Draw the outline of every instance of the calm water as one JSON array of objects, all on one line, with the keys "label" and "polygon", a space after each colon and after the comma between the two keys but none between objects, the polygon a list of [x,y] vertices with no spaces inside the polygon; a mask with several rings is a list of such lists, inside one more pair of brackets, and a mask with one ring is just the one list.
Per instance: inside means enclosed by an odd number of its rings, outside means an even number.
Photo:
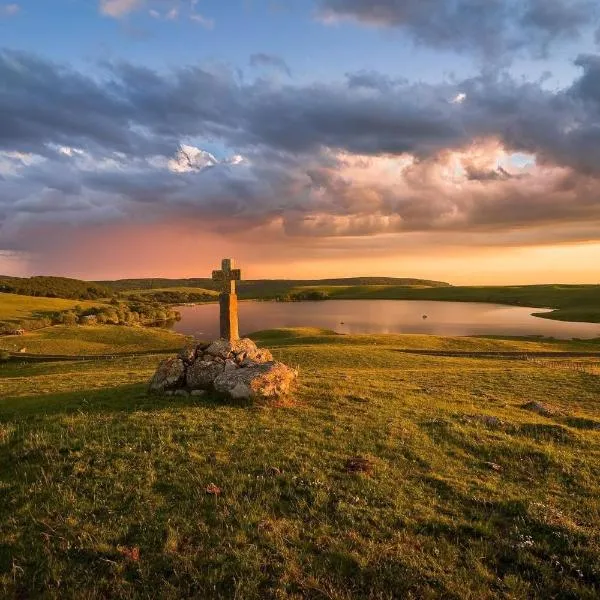
[{"label": "calm water", "polygon": [[[332,329],[340,333],[413,333],[458,336],[490,334],[516,336],[540,335],[561,338],[591,338],[600,337],[600,324],[562,322],[533,317],[531,312],[544,312],[540,309],[490,304],[428,301],[376,300],[330,300],[319,302],[282,303],[272,302],[243,302],[239,303],[240,321],[240,333],[245,334],[260,330],[284,327],[318,327]],[[218,304],[179,307],[183,319],[173,327],[179,332],[203,338],[219,337],[219,308]]]}]

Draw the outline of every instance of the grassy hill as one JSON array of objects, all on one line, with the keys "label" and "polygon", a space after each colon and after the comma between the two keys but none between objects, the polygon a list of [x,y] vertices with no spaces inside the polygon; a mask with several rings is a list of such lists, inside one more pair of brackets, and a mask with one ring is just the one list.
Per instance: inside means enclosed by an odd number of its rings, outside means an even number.
[{"label": "grassy hill", "polygon": [[216,297],[218,296],[219,292],[213,289],[202,288],[198,287],[172,286],[173,287],[155,288],[143,288],[128,290],[123,293],[128,296],[133,294],[134,295],[146,296],[158,293],[171,292],[175,293],[202,294],[210,295]]},{"label": "grassy hill", "polygon": [[[397,350],[408,347],[533,349],[577,344],[565,341],[547,346],[539,341],[409,336],[341,336],[318,330],[287,330],[257,334],[258,342],[271,348],[276,357],[300,368],[300,382],[290,405],[250,407],[224,403],[215,398],[162,398],[145,395],[146,383],[157,363],[156,356],[80,362],[0,365],[0,596],[64,598],[148,597],[339,598],[597,598],[600,591],[600,377],[593,374],[598,361],[535,361],[410,355]],[[548,407],[546,415],[531,410],[532,402]]]},{"label": "grassy hill", "polygon": [[39,296],[43,297],[75,299],[91,300],[106,297],[112,294],[110,288],[97,283],[86,282],[80,280],[62,277],[42,276],[37,276],[29,278],[23,278],[2,276],[0,279],[0,292],[12,293],[30,296]]},{"label": "grassy hill", "polygon": [[98,306],[98,302],[77,300],[72,300],[57,298],[35,297],[31,296],[6,293],[0,293],[0,321],[19,323],[24,320],[37,318],[37,317],[46,313],[51,313],[74,309],[77,305],[83,308],[91,308]]},{"label": "grassy hill", "polygon": [[[250,280],[238,282],[238,293],[241,298],[248,299],[267,299],[288,293],[295,288],[305,286],[334,286],[345,285],[349,286],[370,285],[387,285],[408,286],[441,287],[450,285],[442,282],[408,278],[366,277],[314,280]],[[217,284],[209,278],[194,278],[190,279],[131,279],[96,282],[117,292],[126,292],[132,290],[182,288],[201,288],[209,290],[218,290]]]},{"label": "grassy hill", "polygon": [[28,332],[22,336],[6,336],[0,337],[0,350],[16,352],[25,347],[27,354],[56,355],[103,355],[155,351],[155,352],[174,351],[185,343],[185,337],[168,330],[159,328],[127,327],[112,325],[86,326],[70,326],[59,325],[32,332]]}]

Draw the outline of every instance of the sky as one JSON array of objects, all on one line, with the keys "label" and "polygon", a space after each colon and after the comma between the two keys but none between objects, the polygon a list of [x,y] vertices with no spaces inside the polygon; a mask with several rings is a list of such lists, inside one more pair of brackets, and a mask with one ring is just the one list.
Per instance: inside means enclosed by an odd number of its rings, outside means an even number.
[{"label": "sky", "polygon": [[146,0],[0,0],[0,274],[23,276],[49,274],[94,279],[138,277],[206,277],[225,255],[235,258],[245,278],[306,278],[360,276],[420,277],[460,284],[600,283],[600,4],[592,0]]}]

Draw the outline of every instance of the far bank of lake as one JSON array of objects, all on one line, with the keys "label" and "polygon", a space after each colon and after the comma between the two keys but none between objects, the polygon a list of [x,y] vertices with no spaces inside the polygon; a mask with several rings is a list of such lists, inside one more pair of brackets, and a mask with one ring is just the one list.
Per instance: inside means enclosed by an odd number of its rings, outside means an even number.
[{"label": "far bank of lake", "polygon": [[[397,333],[428,334],[446,336],[499,335],[506,336],[540,336],[568,339],[574,338],[589,339],[600,337],[600,323],[589,323],[558,321],[536,317],[531,313],[543,313],[544,309],[480,303],[436,301],[400,300],[329,300],[318,302],[257,302],[249,301],[240,303],[240,333],[245,334],[260,330],[287,327],[316,327],[330,329],[342,334],[377,333]],[[174,327],[175,331],[200,338],[218,338],[218,303],[179,307],[182,318]]]}]

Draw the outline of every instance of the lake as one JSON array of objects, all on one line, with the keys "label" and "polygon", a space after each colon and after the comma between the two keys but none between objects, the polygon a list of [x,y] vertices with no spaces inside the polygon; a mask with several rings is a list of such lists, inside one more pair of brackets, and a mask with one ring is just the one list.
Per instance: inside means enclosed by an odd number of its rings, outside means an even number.
[{"label": "lake", "polygon": [[[545,312],[544,309],[479,303],[427,301],[381,300],[326,300],[328,301],[290,303],[245,301],[239,303],[240,323],[240,333],[245,334],[261,330],[285,327],[315,327],[331,329],[339,333],[349,334],[366,333],[406,333],[451,336],[495,335],[512,336],[544,336],[567,339],[600,337],[600,324],[555,321],[532,316],[531,312]],[[174,326],[175,331],[200,338],[215,338],[219,336],[219,307],[217,303],[178,307],[183,319]]]}]

